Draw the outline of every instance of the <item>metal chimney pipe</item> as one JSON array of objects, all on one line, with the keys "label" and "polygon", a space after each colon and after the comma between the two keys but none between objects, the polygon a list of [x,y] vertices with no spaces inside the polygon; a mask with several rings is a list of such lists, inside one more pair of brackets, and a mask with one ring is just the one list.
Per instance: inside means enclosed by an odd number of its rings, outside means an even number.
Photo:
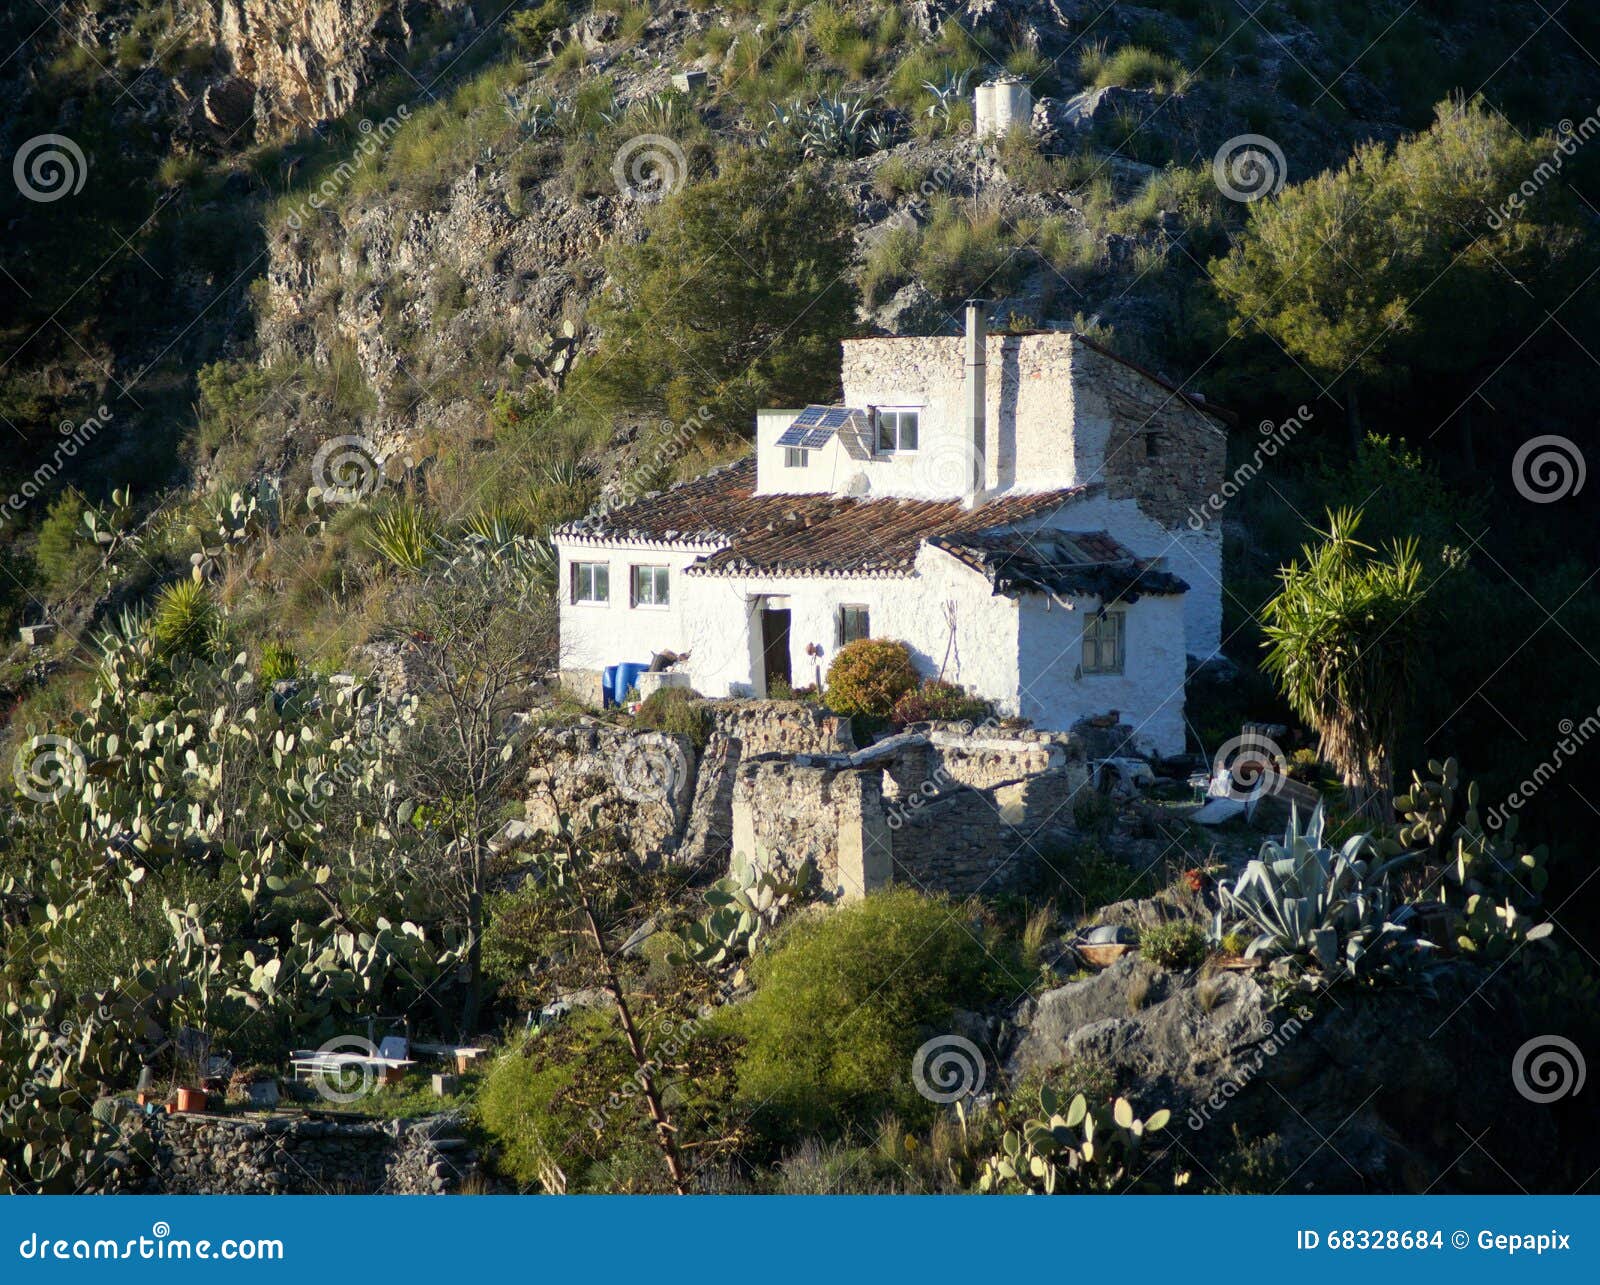
[{"label": "metal chimney pipe", "polygon": [[975,507],[985,487],[986,413],[986,338],[983,300],[974,298],[966,301],[966,345],[965,400],[966,440],[970,454],[967,489],[964,501],[967,508]]}]

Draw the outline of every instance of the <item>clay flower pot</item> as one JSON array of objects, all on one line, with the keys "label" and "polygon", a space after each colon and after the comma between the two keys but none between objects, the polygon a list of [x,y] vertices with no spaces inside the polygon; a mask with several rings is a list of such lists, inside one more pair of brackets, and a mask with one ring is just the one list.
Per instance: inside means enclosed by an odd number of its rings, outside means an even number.
[{"label": "clay flower pot", "polygon": [[177,1103],[176,1110],[180,1113],[205,1111],[207,1096],[203,1090],[184,1087],[180,1087],[177,1091]]}]

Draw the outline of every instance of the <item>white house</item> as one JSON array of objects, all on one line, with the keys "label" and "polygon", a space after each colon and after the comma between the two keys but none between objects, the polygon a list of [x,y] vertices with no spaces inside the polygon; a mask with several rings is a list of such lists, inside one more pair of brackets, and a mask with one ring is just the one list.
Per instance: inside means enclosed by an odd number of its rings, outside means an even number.
[{"label": "white house", "polygon": [[696,689],[707,695],[765,695],[776,687],[817,684],[840,645],[865,635],[903,640],[925,674],[953,681],[1043,728],[1065,729],[1083,717],[1116,711],[1160,754],[1182,751],[1185,658],[1214,655],[1220,635],[1220,537],[1205,501],[1222,484],[1225,432],[1218,412],[1074,332],[986,335],[980,307],[969,304],[966,337],[856,339],[843,342],[843,406],[760,413],[754,453],[734,465],[559,528],[554,537],[560,558],[562,666],[569,679],[672,652]]}]

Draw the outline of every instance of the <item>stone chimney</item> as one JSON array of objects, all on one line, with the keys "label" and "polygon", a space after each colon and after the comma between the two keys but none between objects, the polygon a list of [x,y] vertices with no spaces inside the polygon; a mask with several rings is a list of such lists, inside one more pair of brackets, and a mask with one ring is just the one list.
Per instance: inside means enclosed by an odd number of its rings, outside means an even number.
[{"label": "stone chimney", "polygon": [[965,333],[966,337],[965,406],[966,447],[970,454],[966,492],[964,499],[965,507],[976,507],[985,485],[986,415],[986,333],[983,300],[974,298],[966,301]]}]

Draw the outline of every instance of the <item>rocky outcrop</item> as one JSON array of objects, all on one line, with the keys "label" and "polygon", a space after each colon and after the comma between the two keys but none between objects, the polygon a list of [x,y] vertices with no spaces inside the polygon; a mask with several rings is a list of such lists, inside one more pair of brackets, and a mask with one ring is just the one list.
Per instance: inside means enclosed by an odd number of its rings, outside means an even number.
[{"label": "rocky outcrop", "polygon": [[1226,1168],[1239,1139],[1268,1140],[1284,1190],[1327,1193],[1503,1190],[1507,1171],[1534,1190],[1559,1179],[1560,1159],[1553,1115],[1516,1093],[1512,1071],[1515,1052],[1527,1037],[1511,986],[1464,964],[1438,977],[1436,998],[1412,991],[1342,988],[1325,996],[1279,1002],[1249,974],[1225,971],[1209,978],[1167,972],[1132,954],[1092,977],[1044,993],[1021,1004],[1006,1065],[1016,1079],[1066,1064],[1092,1062],[1111,1069],[1119,1089],[1145,1107],[1170,1106],[1172,1136],[1202,1186]]},{"label": "rocky outcrop", "polygon": [[[406,54],[418,29],[444,16],[471,29],[473,14],[464,0],[254,0],[191,0],[194,24],[192,38],[214,44],[229,72],[231,107],[216,124],[231,133],[253,115],[257,137],[272,137],[337,117],[352,107],[361,91],[379,75],[390,73]],[[251,99],[249,112],[241,111],[240,93]],[[211,90],[206,91],[208,120],[212,115]]]}]

